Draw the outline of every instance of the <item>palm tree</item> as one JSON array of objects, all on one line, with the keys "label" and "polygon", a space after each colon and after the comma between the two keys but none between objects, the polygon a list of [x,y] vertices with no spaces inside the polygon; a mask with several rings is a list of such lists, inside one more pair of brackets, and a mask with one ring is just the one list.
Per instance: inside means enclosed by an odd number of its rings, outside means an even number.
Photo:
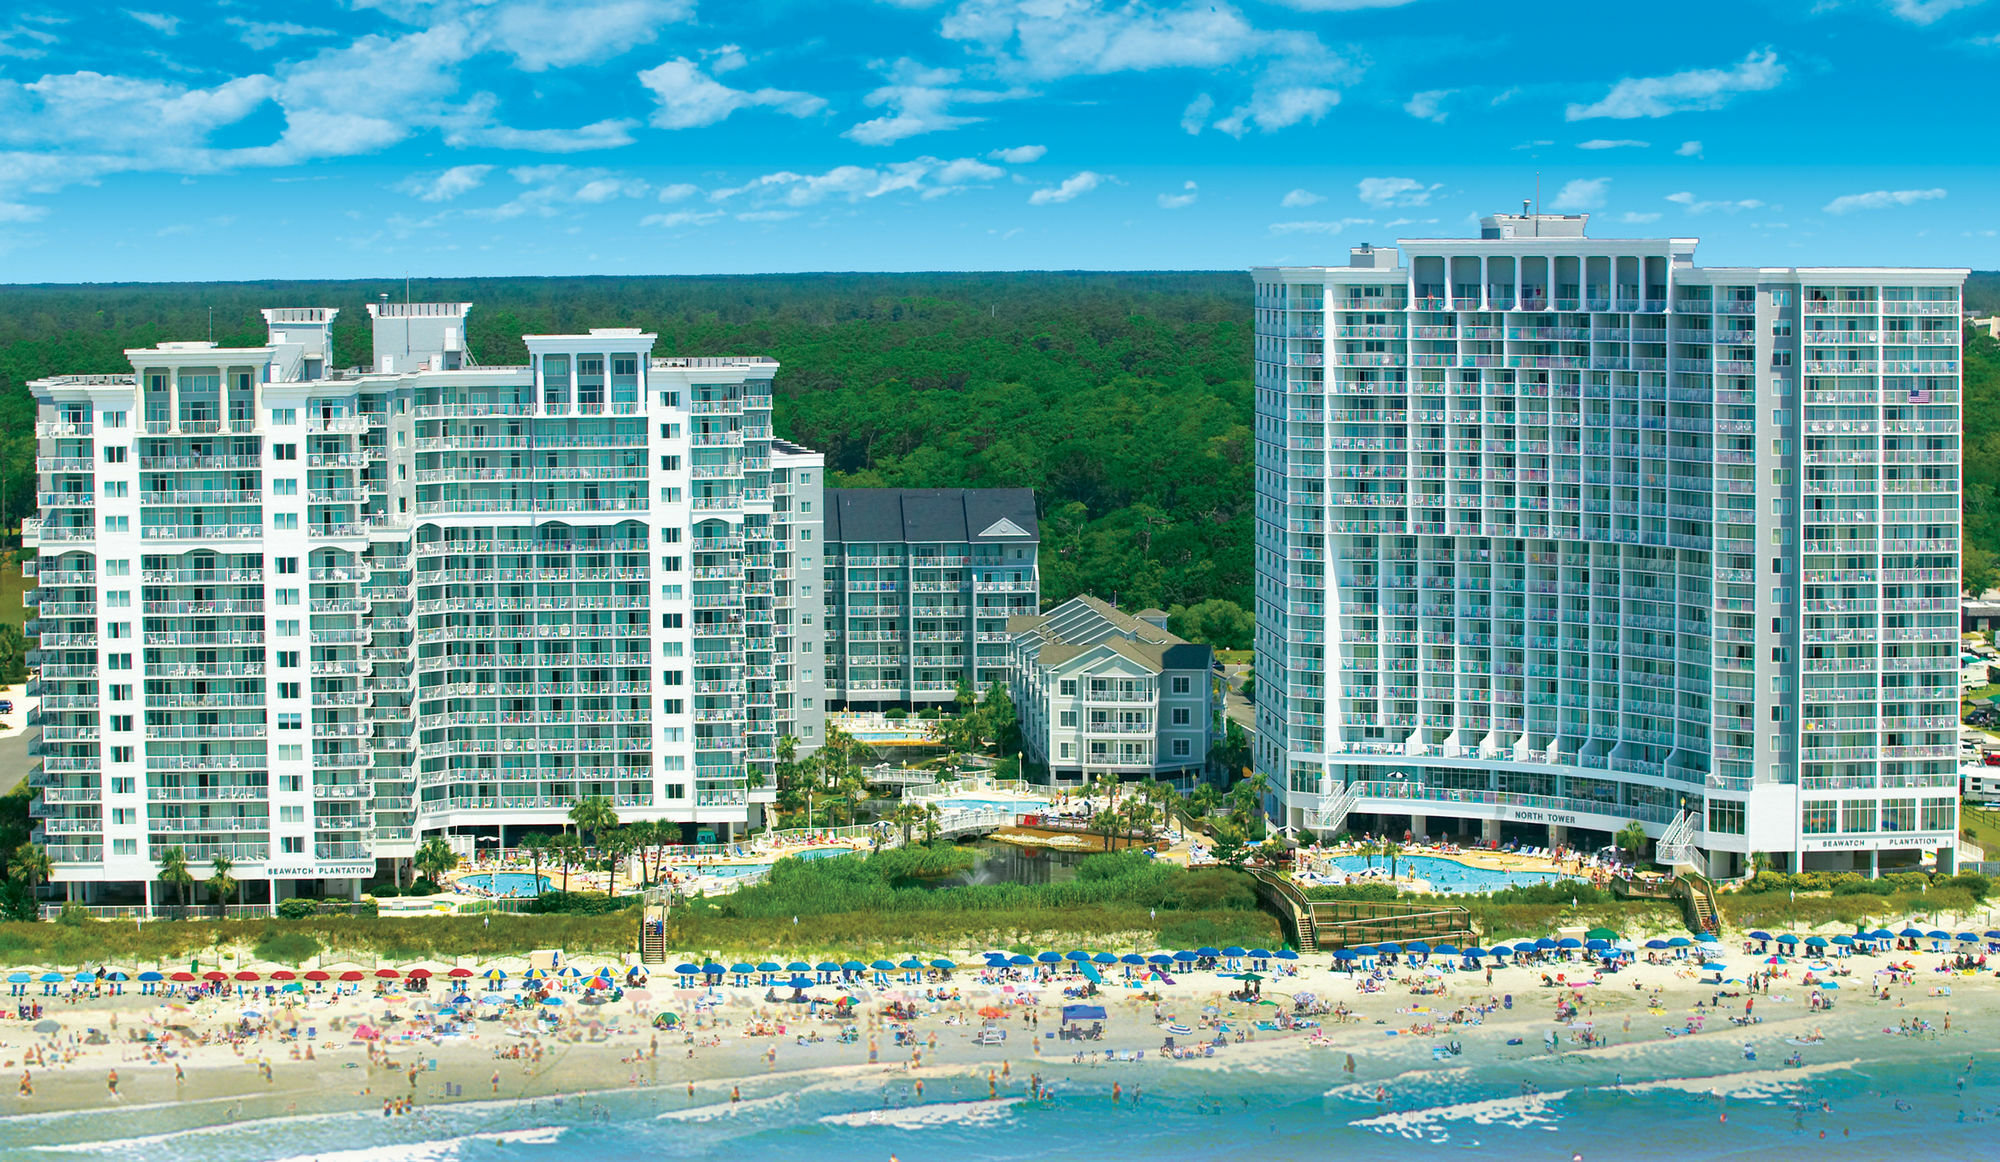
[{"label": "palm tree", "polygon": [[1116,809],[1107,806],[1096,813],[1092,818],[1092,824],[1101,834],[1105,850],[1110,850],[1112,836],[1120,821],[1120,815]]},{"label": "palm tree", "polygon": [[218,854],[213,859],[211,876],[205,881],[213,902],[220,908],[227,902],[227,898],[237,890],[238,883],[230,874],[234,864],[225,856]]},{"label": "palm tree", "polygon": [[562,878],[562,891],[567,893],[567,882],[570,868],[575,859],[580,855],[583,846],[581,840],[575,836],[565,832],[550,839],[548,846],[558,861]]},{"label": "palm tree", "polygon": [[639,887],[643,890],[651,881],[648,861],[649,853],[659,842],[660,828],[654,821],[642,821],[626,826],[625,831],[638,858]]},{"label": "palm tree", "polygon": [[923,806],[915,803],[905,803],[897,808],[890,816],[891,821],[901,826],[903,846],[910,846],[913,827],[926,819],[927,814]]},{"label": "palm tree", "polygon": [[608,869],[607,895],[616,898],[615,887],[619,866],[637,846],[635,838],[628,827],[612,827],[598,837],[598,848],[606,856]]},{"label": "palm tree", "polygon": [[934,802],[923,807],[923,825],[926,845],[935,844],[940,834],[942,810]]},{"label": "palm tree", "polygon": [[517,847],[529,853],[532,862],[536,895],[540,896],[543,880],[540,871],[544,855],[550,850],[550,838],[539,833],[530,833],[520,837],[517,841]]},{"label": "palm tree", "polygon": [[443,875],[458,865],[458,857],[444,838],[436,836],[425,839],[415,853],[413,862],[420,873],[434,883],[441,882]]},{"label": "palm tree", "polygon": [[569,822],[576,826],[579,839],[587,832],[593,845],[603,832],[618,825],[617,813],[610,799],[602,794],[581,797],[573,805],[568,814]]},{"label": "palm tree", "polygon": [[51,862],[43,845],[35,842],[26,842],[19,845],[9,857],[10,874],[22,881],[31,895],[39,884],[47,882],[52,871]]},{"label": "palm tree", "polygon": [[180,908],[184,914],[194,881],[185,849],[182,845],[172,845],[162,850],[159,861],[160,865],[159,879],[174,886],[180,901]]},{"label": "palm tree", "polygon": [[1381,842],[1383,856],[1389,860],[1392,881],[1396,878],[1397,862],[1402,851],[1401,844],[1386,835]]}]

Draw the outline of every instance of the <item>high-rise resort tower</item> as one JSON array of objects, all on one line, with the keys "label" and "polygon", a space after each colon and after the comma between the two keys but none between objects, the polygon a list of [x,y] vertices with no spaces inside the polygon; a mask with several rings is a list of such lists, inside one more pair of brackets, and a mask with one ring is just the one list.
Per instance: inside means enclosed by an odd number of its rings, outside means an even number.
[{"label": "high-rise resort tower", "polygon": [[263,346],[176,342],[128,351],[132,372],[37,380],[40,511],[23,536],[39,556],[32,622],[41,732],[31,773],[36,834],[77,899],[157,897],[161,852],[178,844],[200,875],[216,854],[230,858],[252,901],[355,892],[382,859],[406,857],[428,833],[511,845],[524,825],[557,825],[580,795],[609,796],[623,820],[670,820],[687,840],[740,834],[774,797],[777,740],[790,735],[808,752],[823,735],[820,599],[809,582],[820,576],[821,455],[772,437],[772,360],[655,356],[655,336],[632,328],[525,337],[526,365],[480,366],[465,341],[469,303],[371,304],[374,367],[337,372],[331,308],[270,308]]},{"label": "high-rise resort tower", "polygon": [[1489,216],[1476,239],[1404,239],[1395,248],[1353,247],[1347,266],[1256,268],[1258,768],[1272,783],[1272,814],[1294,833],[1374,832],[1597,846],[1635,819],[1657,840],[1661,862],[1738,875],[1758,852],[1778,868],[1881,870],[1934,850],[1947,868],[1956,854],[1961,286],[1965,269],[1697,267],[1694,239],[1591,239],[1584,216]]}]

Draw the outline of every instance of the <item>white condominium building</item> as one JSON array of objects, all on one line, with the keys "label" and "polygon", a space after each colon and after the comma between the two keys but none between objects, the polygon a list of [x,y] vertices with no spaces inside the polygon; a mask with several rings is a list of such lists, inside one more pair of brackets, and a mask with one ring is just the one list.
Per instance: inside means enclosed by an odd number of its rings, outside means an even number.
[{"label": "white condominium building", "polygon": [[524,826],[557,826],[579,796],[610,796],[623,819],[676,821],[687,839],[728,836],[761,819],[779,736],[816,746],[822,723],[819,599],[795,579],[818,577],[821,456],[772,437],[770,359],[653,357],[654,336],[632,328],[526,337],[526,366],[479,367],[464,344],[468,304],[373,304],[374,369],[331,372],[333,309],[267,309],[268,343],[240,349],[193,341],[127,351],[133,372],[36,380],[41,516],[23,534],[40,555],[35,621],[40,725],[33,811],[59,880],[82,899],[154,901],[162,851],[181,846],[199,876],[217,854],[231,859],[253,902],[355,892],[381,859],[407,857],[427,832],[513,843]]},{"label": "white condominium building", "polygon": [[1273,815],[1295,832],[1363,831],[1598,843],[1633,819],[1659,840],[1663,859],[1730,875],[1764,852],[1777,868],[1882,868],[1935,850],[1946,867],[1956,854],[1961,269],[1700,268],[1692,239],[1590,239],[1582,216],[1488,217],[1478,239],[1403,239],[1398,249],[1354,248],[1348,266],[1256,269],[1258,767],[1274,784]]}]

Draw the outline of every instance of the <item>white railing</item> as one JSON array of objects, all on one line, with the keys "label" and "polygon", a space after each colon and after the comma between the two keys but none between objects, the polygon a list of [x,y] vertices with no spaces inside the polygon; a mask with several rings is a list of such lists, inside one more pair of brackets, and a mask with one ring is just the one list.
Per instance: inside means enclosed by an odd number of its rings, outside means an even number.
[{"label": "white railing", "polygon": [[1325,797],[1315,817],[1315,828],[1322,833],[1338,834],[1343,828],[1347,818],[1359,796],[1360,783],[1351,783],[1344,787],[1339,794]]},{"label": "white railing", "polygon": [[1696,818],[1691,812],[1680,812],[1656,843],[1657,862],[1670,867],[1684,864],[1695,865],[1696,861],[1695,846]]}]

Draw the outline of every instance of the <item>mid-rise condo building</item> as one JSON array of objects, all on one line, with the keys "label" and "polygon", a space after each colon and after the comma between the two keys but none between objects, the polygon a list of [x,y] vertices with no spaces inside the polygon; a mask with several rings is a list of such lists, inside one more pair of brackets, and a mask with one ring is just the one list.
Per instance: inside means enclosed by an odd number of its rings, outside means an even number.
[{"label": "mid-rise condo building", "polygon": [[825,538],[826,697],[856,710],[894,705],[909,709],[950,703],[962,681],[981,696],[994,681],[1007,682],[1008,620],[1039,609],[1038,532],[1034,495],[1031,489],[826,489],[823,522]]},{"label": "mid-rise condo building", "polygon": [[1273,815],[1294,832],[1364,831],[1601,843],[1631,819],[1657,839],[1663,860],[1738,874],[1756,852],[1783,868],[1882,868],[1933,850],[1947,867],[1956,852],[1961,270],[1696,266],[1694,239],[1591,239],[1583,216],[1487,217],[1478,239],[1403,239],[1396,248],[1354,247],[1347,266],[1256,268],[1257,526],[1257,766],[1273,783]]},{"label": "mid-rise condo building", "polygon": [[41,516],[23,534],[40,555],[33,622],[40,726],[33,812],[57,879],[93,898],[153,899],[162,853],[179,846],[199,873],[220,854],[257,901],[356,891],[382,859],[407,857],[427,832],[511,843],[524,827],[559,825],[579,796],[610,796],[623,819],[679,822],[686,839],[740,833],[771,799],[778,737],[816,746],[823,722],[820,605],[808,582],[820,575],[821,456],[772,437],[770,359],[655,357],[655,336],[632,328],[525,337],[525,365],[479,366],[464,340],[469,303],[371,304],[374,367],[335,373],[331,308],[267,309],[268,342],[249,348],[183,341],[128,351],[132,372],[36,380]]}]

